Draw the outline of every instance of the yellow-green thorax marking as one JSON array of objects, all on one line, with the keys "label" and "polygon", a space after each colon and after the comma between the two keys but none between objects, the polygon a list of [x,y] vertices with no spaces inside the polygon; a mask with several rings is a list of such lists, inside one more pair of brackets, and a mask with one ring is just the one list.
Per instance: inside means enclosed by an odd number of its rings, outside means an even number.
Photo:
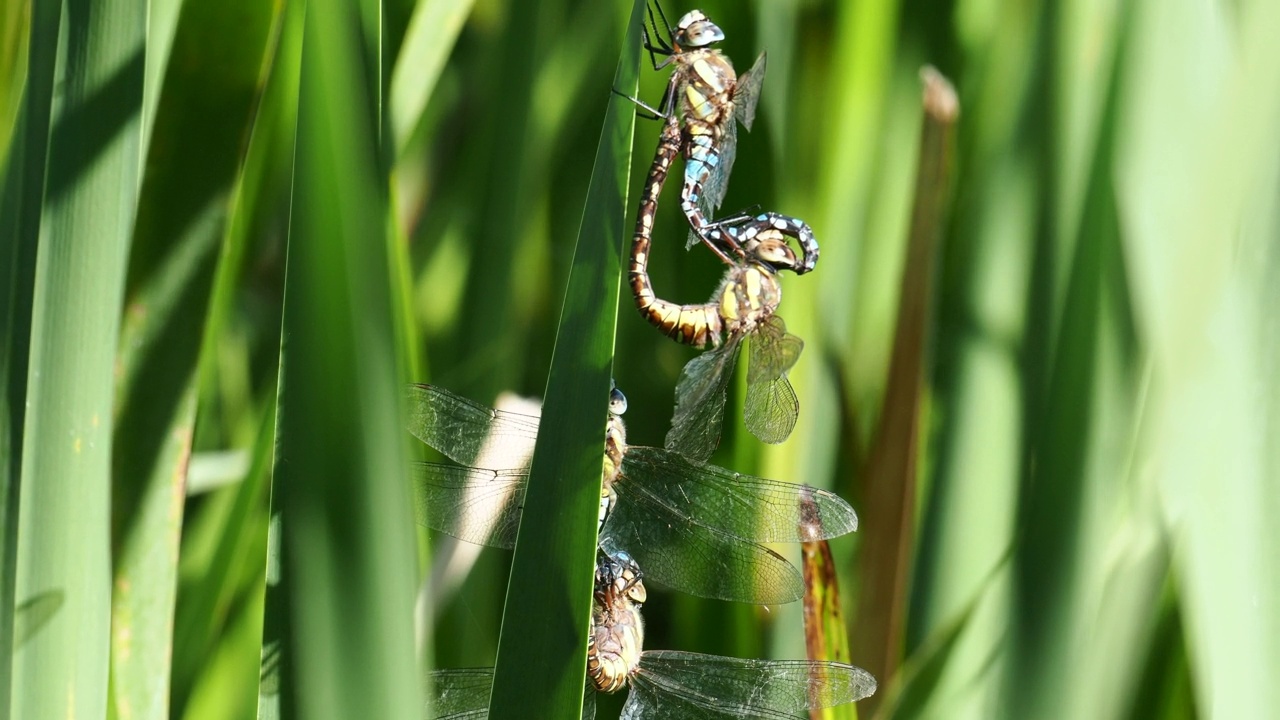
[{"label": "yellow-green thorax marking", "polygon": [[605,454],[603,465],[602,487],[598,521],[598,531],[602,526],[616,502],[616,495],[613,489],[613,484],[619,474],[626,448],[626,430],[622,416],[627,408],[627,401],[624,394],[616,386],[611,389],[606,430]]}]

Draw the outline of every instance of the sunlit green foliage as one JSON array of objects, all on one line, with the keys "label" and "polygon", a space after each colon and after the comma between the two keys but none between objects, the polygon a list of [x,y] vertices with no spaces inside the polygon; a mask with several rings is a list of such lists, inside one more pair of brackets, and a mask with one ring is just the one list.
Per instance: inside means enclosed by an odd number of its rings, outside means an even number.
[{"label": "sunlit green foliage", "polygon": [[[421,669],[495,664],[511,555],[409,533],[409,491],[394,401],[407,379],[437,383],[489,405],[502,390],[537,396],[547,390],[561,313],[601,311],[566,291],[579,234],[620,191],[586,200],[621,52],[631,1],[19,0],[0,11],[0,518],[0,626],[16,648],[0,665],[0,717],[245,718],[260,708],[308,715],[364,712],[416,715]],[[869,472],[885,442],[886,400],[900,306],[914,298],[929,308],[915,443],[906,571],[861,553],[858,535],[832,541],[854,662],[877,670],[881,691],[858,708],[863,717],[1269,717],[1280,704],[1280,449],[1280,191],[1280,4],[1271,1],[711,0],[698,5],[726,31],[725,52],[744,70],[764,50],[769,67],[754,132],[743,133],[725,211],[755,205],[807,219],[823,247],[815,272],[785,279],[782,315],[807,345],[791,377],[803,405],[792,440],[766,449],[741,428],[739,383],[716,462],[737,470],[837,489],[860,511],[864,533],[881,521],[871,488],[901,490],[906,479]],[[805,652],[799,605],[764,610],[675,596],[652,587],[646,610],[649,646],[744,656],[799,657]],[[959,90],[950,207],[929,283],[902,284],[920,132],[920,67],[929,62]],[[622,286],[612,351],[590,356],[597,375],[611,355],[633,443],[659,445],[669,422],[676,379],[693,351],[665,340],[637,317]],[[682,302],[704,302],[721,273],[709,253],[680,249],[686,233],[671,190],[664,194],[650,266],[658,294]],[[859,607],[898,588],[897,625],[869,632]],[[647,169],[658,127],[636,121],[630,199]],[[639,96],[656,103],[667,74],[650,72],[641,58]],[[574,580],[538,596],[512,599],[531,617]],[[626,148],[608,145],[612,170],[627,166]],[[898,655],[902,665],[887,672],[870,658]],[[666,3],[671,20],[693,7]]]}]

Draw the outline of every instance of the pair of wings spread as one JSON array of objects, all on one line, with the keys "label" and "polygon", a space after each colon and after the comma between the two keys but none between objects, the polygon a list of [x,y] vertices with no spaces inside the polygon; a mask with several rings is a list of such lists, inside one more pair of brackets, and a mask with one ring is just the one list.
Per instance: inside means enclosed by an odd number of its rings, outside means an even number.
[{"label": "pair of wings spread", "polygon": [[[626,448],[618,477],[611,488],[619,498],[601,530],[601,548],[607,552],[627,551],[636,559],[648,579],[702,597],[767,604],[791,602],[803,596],[803,581],[795,566],[759,543],[820,540],[855,531],[858,518],[851,507],[835,494],[806,486],[746,475],[690,459],[672,450],[632,446]],[[410,430],[416,437],[461,465],[420,462],[414,471],[418,522],[468,542],[507,548],[514,547],[539,419],[533,416],[494,410],[437,387],[421,385],[410,389]]]},{"label": "pair of wings spread", "polygon": [[[871,675],[857,667],[837,662],[809,661],[751,660],[677,651],[655,650],[642,652],[640,666],[630,682],[629,695],[620,718],[627,720],[808,720],[811,709],[830,707],[862,699],[873,693],[877,685]],[[431,673],[436,720],[479,720],[487,717],[487,706],[493,678],[492,668],[439,670]],[[588,686],[584,700],[582,720],[592,720],[595,716],[594,690]]]}]

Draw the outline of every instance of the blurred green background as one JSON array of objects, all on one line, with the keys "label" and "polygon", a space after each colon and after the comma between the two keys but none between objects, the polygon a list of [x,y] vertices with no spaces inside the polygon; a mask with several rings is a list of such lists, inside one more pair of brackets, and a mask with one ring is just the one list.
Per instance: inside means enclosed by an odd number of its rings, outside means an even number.
[{"label": "blurred green background", "polygon": [[[1280,289],[1280,4],[1270,0],[760,0],[699,3],[727,34],[722,48],[742,71],[764,50],[769,67],[754,132],[742,134],[725,211],[756,205],[808,220],[823,248],[815,273],[784,279],[783,317],[807,345],[791,377],[802,403],[791,441],[765,448],[741,428],[739,383],[716,462],[734,469],[838,490],[861,514],[861,533],[833,541],[855,663],[876,671],[881,690],[859,708],[863,717],[1280,718],[1280,709]],[[316,423],[317,448],[395,406],[388,389],[407,379],[438,384],[489,405],[504,390],[537,397],[545,387],[568,270],[630,3],[587,0],[312,0],[307,13],[332,13],[343,22],[304,21],[301,0],[28,1],[0,9],[0,145],[3,161],[3,444],[5,625],[19,652],[1,668],[12,718],[77,707],[77,716],[235,718],[253,716],[274,650],[262,640],[271,507],[306,497],[271,491],[281,344],[347,353],[336,365],[303,359],[302,393],[341,396]],[[511,554],[418,534],[418,576],[407,559],[407,484],[381,471],[406,439],[379,444],[376,422],[364,427],[349,484],[316,483],[317,522],[333,522],[348,497],[365,513],[347,531],[378,536],[357,551],[309,546],[337,574],[396,552],[327,617],[405,612],[361,626],[409,630],[407,597],[375,607],[363,603],[418,584],[413,650],[437,668],[493,665]],[[801,610],[703,602],[650,589],[647,646],[753,657],[804,657]],[[962,105],[950,163],[950,209],[924,274],[903,279],[921,124],[919,69],[928,62],[954,82]],[[663,339],[636,315],[624,284],[614,364],[633,444],[661,445],[677,376],[694,351]],[[661,298],[703,303],[721,274],[710,253],[682,251],[685,223],[669,190],[659,216],[650,273]],[[883,425],[902,302],[927,303],[922,384],[908,395],[914,433]],[[313,256],[311,282],[285,281],[292,233],[328,233],[347,251]],[[101,662],[41,683],[42,632]],[[657,123],[637,121],[626,229],[657,138]],[[111,433],[65,468],[67,428],[90,414]],[[904,564],[858,552],[868,532],[905,525]],[[92,344],[90,391],[57,379],[87,372],[51,359]],[[872,597],[892,598],[896,621],[870,628],[858,609]],[[39,578],[46,557],[73,558],[64,595]],[[656,103],[667,79],[643,58],[639,96]],[[332,303],[288,321],[284,304],[322,298],[344,269]],[[873,472],[884,455],[915,460],[896,476]],[[368,662],[390,668],[412,651],[399,648]],[[288,607],[325,602],[293,586]],[[902,517],[875,511],[896,494]],[[110,538],[112,584],[100,574]],[[665,3],[672,21],[692,7]]]}]

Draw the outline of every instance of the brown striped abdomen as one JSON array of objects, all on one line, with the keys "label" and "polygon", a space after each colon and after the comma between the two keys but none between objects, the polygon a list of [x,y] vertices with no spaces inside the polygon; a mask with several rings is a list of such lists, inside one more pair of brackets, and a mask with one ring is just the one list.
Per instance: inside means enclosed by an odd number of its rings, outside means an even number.
[{"label": "brown striped abdomen", "polygon": [[643,190],[632,247],[629,280],[637,308],[646,321],[658,328],[668,337],[681,343],[702,347],[709,341],[718,346],[722,327],[716,302],[697,305],[681,305],[658,298],[654,292],[648,272],[648,261],[658,199],[672,163],[680,151],[681,139],[679,121],[673,116],[664,123],[657,150]]}]

